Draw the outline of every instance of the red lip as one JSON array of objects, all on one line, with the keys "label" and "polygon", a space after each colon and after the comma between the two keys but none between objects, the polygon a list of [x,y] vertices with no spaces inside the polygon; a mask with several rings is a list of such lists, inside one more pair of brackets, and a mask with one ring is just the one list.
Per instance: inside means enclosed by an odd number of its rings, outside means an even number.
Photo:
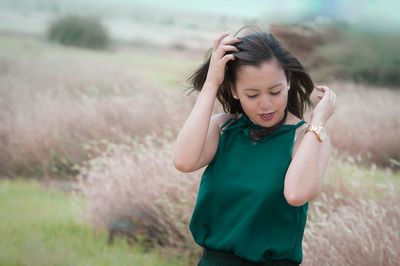
[{"label": "red lip", "polygon": [[259,114],[260,118],[264,121],[269,121],[274,117],[275,113],[276,112],[271,112],[273,113],[267,113]]}]

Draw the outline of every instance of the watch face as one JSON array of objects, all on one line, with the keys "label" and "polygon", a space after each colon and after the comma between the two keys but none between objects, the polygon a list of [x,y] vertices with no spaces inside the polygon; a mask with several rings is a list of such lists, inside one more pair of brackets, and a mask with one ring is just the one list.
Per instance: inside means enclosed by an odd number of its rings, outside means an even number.
[{"label": "watch face", "polygon": [[326,132],[324,128],[322,127],[319,128],[319,133],[321,141],[325,139],[326,137]]}]

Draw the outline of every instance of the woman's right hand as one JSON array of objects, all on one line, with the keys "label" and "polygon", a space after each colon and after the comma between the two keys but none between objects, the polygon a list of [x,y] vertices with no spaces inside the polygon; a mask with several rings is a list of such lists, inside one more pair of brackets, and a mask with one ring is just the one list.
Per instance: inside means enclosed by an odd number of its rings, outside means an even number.
[{"label": "woman's right hand", "polygon": [[229,51],[237,52],[240,50],[232,45],[241,41],[240,39],[229,36],[230,32],[225,32],[217,37],[214,41],[212,54],[210,59],[210,63],[206,79],[206,83],[212,84],[218,88],[222,83],[224,79],[226,63],[230,60],[235,60],[235,56],[232,54],[225,54]]}]

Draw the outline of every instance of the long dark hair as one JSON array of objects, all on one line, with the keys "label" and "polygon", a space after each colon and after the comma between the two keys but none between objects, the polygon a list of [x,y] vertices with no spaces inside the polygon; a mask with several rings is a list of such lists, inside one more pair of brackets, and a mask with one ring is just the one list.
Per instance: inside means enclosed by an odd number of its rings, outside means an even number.
[{"label": "long dark hair", "polygon": [[[235,60],[228,60],[224,80],[218,89],[217,98],[222,105],[225,112],[235,114],[239,114],[244,112],[240,102],[234,99],[231,90],[232,85],[236,83],[237,71],[243,66],[254,66],[259,67],[264,63],[271,60],[275,60],[283,69],[288,83],[290,87],[287,106],[288,111],[302,119],[307,106],[311,106],[310,95],[314,88],[314,84],[311,78],[297,58],[296,58],[280,44],[273,34],[260,31],[255,31],[257,32],[238,38],[242,41],[234,45],[240,50],[237,52],[226,52],[235,54]],[[211,47],[206,54],[204,63],[189,76],[188,80],[191,91],[201,91],[207,77],[212,51]],[[234,35],[236,36],[240,31],[247,27],[243,27]]]}]

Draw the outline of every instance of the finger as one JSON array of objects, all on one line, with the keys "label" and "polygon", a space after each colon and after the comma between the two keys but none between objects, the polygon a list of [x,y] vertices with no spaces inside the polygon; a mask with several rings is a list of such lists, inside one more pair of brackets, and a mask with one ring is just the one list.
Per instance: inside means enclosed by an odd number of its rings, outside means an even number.
[{"label": "finger", "polygon": [[328,101],[330,100],[330,96],[331,94],[329,90],[325,90],[327,91],[323,92],[321,96],[319,97],[321,97],[321,101]]},{"label": "finger", "polygon": [[235,56],[232,54],[226,54],[226,55],[222,57],[221,61],[225,64],[230,60],[235,60]]},{"label": "finger", "polygon": [[327,96],[329,95],[331,90],[330,91],[329,87],[325,86],[319,86],[319,88],[318,88],[320,93],[323,95],[328,95],[325,97],[329,97]]},{"label": "finger", "polygon": [[336,102],[336,97],[337,99],[336,92],[335,94],[332,90],[331,95],[331,100],[333,104],[333,106]]},{"label": "finger", "polygon": [[325,90],[323,89],[317,89],[316,91],[317,95],[323,95],[325,92]]},{"label": "finger", "polygon": [[237,43],[243,41],[238,38],[227,36],[223,38],[220,43],[225,45],[228,44],[232,44]]},{"label": "finger", "polygon": [[225,54],[225,53],[230,51],[237,52],[240,50],[236,47],[231,45],[222,45],[221,47],[221,44],[218,48],[217,52],[220,58],[221,57]]},{"label": "finger", "polygon": [[321,88],[319,88],[315,87],[315,92],[314,90],[315,95],[318,99],[322,99],[322,98],[325,93]]},{"label": "finger", "polygon": [[331,90],[329,93],[329,100],[332,101],[333,99],[333,93]]},{"label": "finger", "polygon": [[331,89],[328,88],[330,87],[324,86],[318,86],[314,87],[319,91],[321,92],[325,92]]},{"label": "finger", "polygon": [[214,41],[213,46],[213,50],[216,50],[217,49],[219,45],[222,40],[223,39],[231,33],[228,31],[226,32],[225,32],[219,35]]},{"label": "finger", "polygon": [[324,95],[326,93],[324,91],[318,90],[317,90],[315,94],[316,94],[317,97],[321,99]]},{"label": "finger", "polygon": [[316,86],[315,88],[319,91],[326,91],[330,90],[328,86]]}]

